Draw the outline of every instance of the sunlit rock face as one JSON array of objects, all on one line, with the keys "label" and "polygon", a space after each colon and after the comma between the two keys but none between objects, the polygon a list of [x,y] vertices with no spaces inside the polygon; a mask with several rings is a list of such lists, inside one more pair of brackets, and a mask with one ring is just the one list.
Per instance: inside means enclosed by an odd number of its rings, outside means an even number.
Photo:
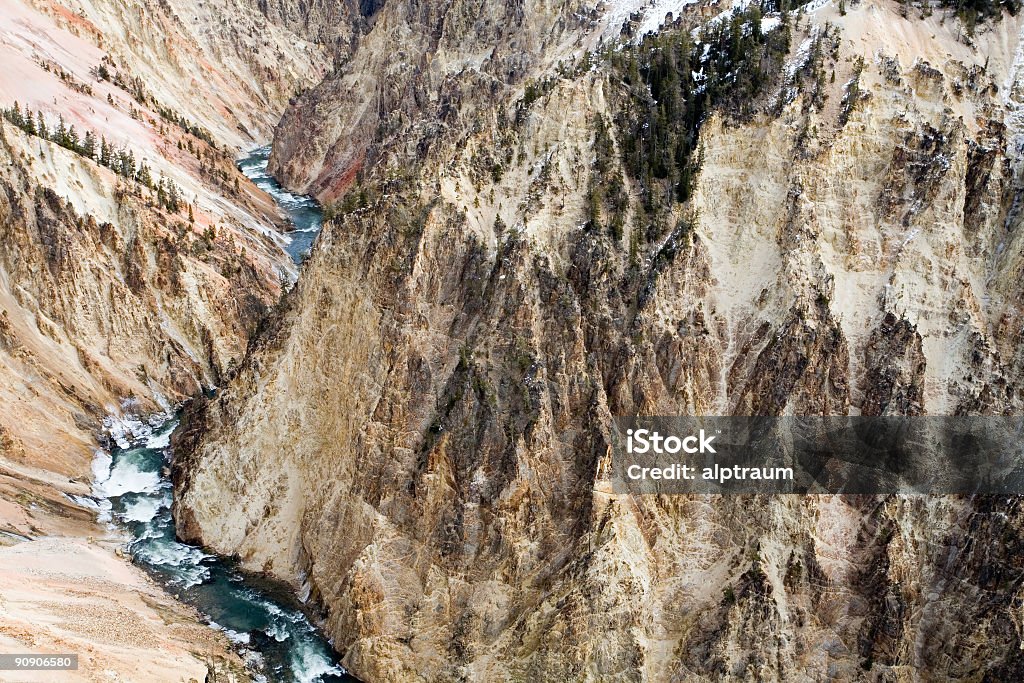
[{"label": "sunlit rock face", "polygon": [[298,585],[307,581],[327,629],[353,672],[368,680],[681,680],[912,677],[940,671],[953,678],[1021,676],[1018,587],[1021,518],[1016,500],[939,497],[629,497],[612,494],[606,477],[612,417],[641,414],[977,414],[1020,412],[1021,353],[1017,68],[1020,22],[1010,15],[981,26],[972,42],[947,15],[903,17],[886,2],[809,9],[799,21],[760,24],[792,35],[760,89],[723,86],[697,127],[690,185],[668,192],[666,176],[629,153],[659,121],[658,97],[648,102],[627,58],[582,55],[607,32],[602,13],[571,6],[435,6],[387,2],[344,66],[290,107],[277,131],[273,164],[294,187],[319,193],[332,216],[297,286],[259,336],[236,378],[188,418],[175,475],[178,533]]},{"label": "sunlit rock face", "polygon": [[[4,614],[3,651],[80,652],[82,679],[99,671],[128,680],[246,680],[244,668],[224,637],[199,624],[193,611],[175,605],[124,556],[89,502],[93,459],[100,447],[110,445],[108,416],[153,414],[224,381],[242,361],[249,341],[295,271],[283,248],[283,221],[270,197],[249,184],[233,162],[243,149],[267,142],[289,98],[321,77],[326,63],[323,47],[288,31],[245,3],[202,1],[34,3],[11,0],[0,13],[0,108],[6,110],[0,134],[0,515],[0,560],[7,566],[0,591],[18,608]],[[22,571],[37,574],[26,587]]]},{"label": "sunlit rock face", "polygon": [[[73,477],[87,474],[101,420],[108,413],[153,411],[220,382],[243,359],[248,339],[280,293],[280,282],[292,278],[293,266],[281,247],[282,220],[271,199],[247,182],[233,164],[239,150],[266,140],[289,97],[320,74],[323,48],[269,22],[256,9],[232,3],[156,3],[145,11],[99,0],[77,4],[73,12],[58,4],[11,3],[0,20],[0,49],[5,67],[0,74],[0,102],[5,110],[0,156],[0,312],[2,331],[0,390],[6,408],[0,420],[5,456]],[[229,32],[211,30],[226,21],[235,28]]]}]

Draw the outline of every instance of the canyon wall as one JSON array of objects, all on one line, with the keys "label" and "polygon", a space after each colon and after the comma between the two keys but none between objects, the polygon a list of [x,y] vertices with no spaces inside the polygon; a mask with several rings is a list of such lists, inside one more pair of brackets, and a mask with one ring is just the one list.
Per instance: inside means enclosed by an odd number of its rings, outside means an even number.
[{"label": "canyon wall", "polygon": [[[194,612],[174,604],[105,539],[111,533],[71,497],[91,494],[91,465],[100,442],[110,446],[109,420],[166,409],[225,380],[244,357],[249,339],[296,270],[282,248],[284,220],[271,198],[246,180],[233,161],[242,150],[265,143],[290,96],[321,79],[326,60],[322,48],[270,20],[245,2],[12,2],[0,13],[0,182],[0,489],[0,593],[0,641],[7,652],[81,649],[84,677],[102,669],[128,679],[171,680],[193,677],[234,680],[246,677],[240,660],[227,652],[227,639],[197,624]],[[22,567],[50,573],[25,590]]]},{"label": "canyon wall", "polygon": [[269,170],[285,184],[329,202],[337,200],[363,167],[381,169],[385,164],[382,147],[398,149],[392,171],[401,174],[406,157],[424,155],[431,146],[455,144],[467,114],[507,96],[507,84],[515,84],[579,50],[583,28],[592,12],[576,0],[521,4],[461,1],[453,3],[384,3],[360,23],[349,50],[320,84],[302,94],[286,112],[276,131]]},{"label": "canyon wall", "polygon": [[[972,40],[949,14],[902,16],[896,4],[873,1],[812,8],[780,26],[754,16],[769,31],[792,31],[783,61],[751,99],[729,88],[701,121],[680,200],[651,202],[659,180],[630,170],[631,131],[660,126],[657,103],[613,52],[583,56],[604,34],[602,21],[581,22],[573,39],[549,41],[571,18],[541,19],[535,44],[518,45],[524,71],[499,79],[485,61],[447,71],[437,37],[413,35],[401,44],[428,46],[412,75],[378,70],[395,47],[380,26],[412,6],[386,4],[351,60],[373,72],[328,79],[289,109],[275,140],[275,163],[286,179],[329,200],[331,216],[298,284],[256,340],[237,376],[212,400],[194,404],[176,441],[175,510],[179,534],[307,591],[348,667],[364,680],[534,680],[909,679],[939,670],[951,678],[1009,680],[1022,676],[1019,569],[1022,519],[1017,499],[930,497],[635,497],[612,494],[605,469],[613,416],[643,414],[1012,414],[1021,410],[1021,237],[1019,227],[1019,19],[1008,15],[979,27]],[[374,108],[356,84],[400,78],[388,106]],[[696,12],[729,24],[731,9],[700,5]],[[427,105],[419,93],[453,93]]]},{"label": "canyon wall", "polygon": [[[297,38],[244,3],[179,3],[127,6],[100,0],[70,9],[58,3],[12,3],[0,21],[5,68],[0,76],[0,105],[8,111],[0,142],[0,325],[4,414],[0,419],[4,462],[79,480],[75,489],[88,488],[89,465],[104,415],[151,412],[215,384],[242,359],[248,339],[295,269],[281,247],[283,222],[272,200],[241,176],[232,159],[241,149],[266,139],[291,94],[320,77],[323,58],[320,47]],[[57,141],[57,129],[70,132]]]}]

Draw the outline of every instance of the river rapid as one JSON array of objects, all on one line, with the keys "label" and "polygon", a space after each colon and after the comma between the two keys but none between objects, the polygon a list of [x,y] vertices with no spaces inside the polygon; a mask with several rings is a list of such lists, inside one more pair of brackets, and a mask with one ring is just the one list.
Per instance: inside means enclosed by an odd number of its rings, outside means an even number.
[{"label": "river rapid", "polygon": [[261,189],[268,193],[285,213],[292,225],[293,231],[288,234],[289,241],[285,249],[296,263],[301,263],[308,254],[322,226],[322,211],[320,205],[311,197],[295,194],[284,189],[267,171],[271,147],[265,146],[254,150],[239,159],[237,163],[239,169]]},{"label": "river rapid", "polygon": [[[95,508],[101,520],[128,532],[128,550],[134,563],[145,569],[178,599],[195,607],[211,627],[221,630],[229,637],[257,680],[269,683],[328,683],[357,681],[345,672],[326,637],[309,621],[300,601],[288,588],[239,570],[235,562],[178,541],[171,513],[172,487],[169,476],[172,454],[169,445],[178,420],[172,408],[146,418],[132,417],[130,407],[126,405],[127,418],[108,418],[105,426],[111,440],[111,449],[99,452],[93,465],[94,491],[90,498],[76,498],[76,502]],[[286,192],[266,171],[269,147],[258,149],[239,160],[239,168],[277,201],[295,227],[286,250],[298,264],[309,252],[322,223],[319,206],[313,199]]]}]

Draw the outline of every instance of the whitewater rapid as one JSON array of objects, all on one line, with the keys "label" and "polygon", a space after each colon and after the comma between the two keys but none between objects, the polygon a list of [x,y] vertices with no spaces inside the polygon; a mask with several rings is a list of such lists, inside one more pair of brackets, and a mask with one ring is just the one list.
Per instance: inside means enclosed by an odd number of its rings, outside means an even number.
[{"label": "whitewater rapid", "polygon": [[293,231],[287,234],[288,243],[285,249],[296,263],[301,263],[307,256],[322,226],[322,211],[320,205],[310,197],[293,193],[283,188],[267,171],[271,147],[265,146],[254,150],[237,161],[239,170],[274,199],[284,212],[292,224]]},{"label": "whitewater rapid", "polygon": [[[226,633],[257,680],[269,683],[318,683],[351,682],[328,641],[310,622],[297,599],[287,588],[239,570],[233,562],[177,540],[171,510],[173,498],[169,475],[171,463],[171,436],[179,421],[167,404],[162,412],[143,418],[134,414],[138,407],[129,402],[103,424],[112,447],[97,452],[93,464],[93,495],[72,497],[75,502],[95,510],[99,520],[126,531],[131,539],[127,547],[133,561],[147,570],[178,598],[196,608],[211,627]],[[266,172],[270,147],[258,149],[238,161],[240,170],[274,198],[293,224],[286,250],[297,264],[307,256],[322,225],[322,214],[316,200],[286,191]]]},{"label": "whitewater rapid", "polygon": [[170,438],[179,421],[169,412],[148,417],[109,418],[105,427],[116,447],[98,452],[93,463],[94,484],[91,497],[76,496],[75,501],[96,510],[100,519],[129,533],[128,551],[134,563],[146,569],[179,599],[196,607],[211,627],[221,630],[228,636],[258,680],[276,683],[332,683],[338,681],[354,681],[340,665],[329,643],[309,620],[297,601],[282,587],[240,571],[232,562],[177,540],[171,513],[172,487],[168,475],[171,464]]}]

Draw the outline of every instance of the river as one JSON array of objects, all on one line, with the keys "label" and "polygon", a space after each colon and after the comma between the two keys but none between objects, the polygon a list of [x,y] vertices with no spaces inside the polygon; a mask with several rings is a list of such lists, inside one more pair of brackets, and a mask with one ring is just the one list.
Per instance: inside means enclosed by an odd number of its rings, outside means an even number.
[{"label": "river", "polygon": [[[346,674],[328,640],[310,621],[296,598],[287,588],[240,570],[233,561],[177,541],[171,512],[172,486],[169,477],[171,460],[170,437],[179,422],[172,409],[145,419],[134,417],[107,419],[106,428],[117,447],[98,455],[93,465],[94,489],[92,498],[76,498],[77,502],[97,508],[101,520],[117,526],[129,534],[128,550],[134,563],[144,568],[178,599],[195,607],[210,626],[226,633],[257,679],[271,683],[328,683],[357,681]],[[266,172],[269,148],[262,148],[239,160],[241,170],[275,198],[295,225],[287,251],[298,264],[307,255],[322,223],[319,208],[314,200],[284,191]]]},{"label": "river", "polygon": [[270,149],[270,145],[253,150],[238,160],[238,168],[259,187],[273,197],[292,223],[294,230],[288,234],[290,241],[285,249],[296,263],[301,263],[308,254],[322,225],[322,213],[320,205],[310,197],[292,193],[284,189],[267,171]]}]

